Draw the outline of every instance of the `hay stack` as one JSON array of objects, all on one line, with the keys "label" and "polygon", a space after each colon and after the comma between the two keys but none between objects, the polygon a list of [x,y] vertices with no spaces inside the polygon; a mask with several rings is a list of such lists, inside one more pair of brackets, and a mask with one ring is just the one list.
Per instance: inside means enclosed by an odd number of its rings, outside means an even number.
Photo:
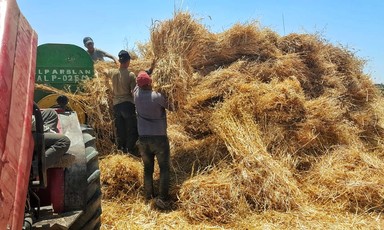
[{"label": "hay stack", "polygon": [[[147,65],[154,58],[158,60],[153,76],[157,89],[165,94],[171,103],[178,106],[178,110],[168,114],[172,166],[171,191],[172,198],[179,201],[179,210],[193,224],[199,221],[215,224],[246,227],[239,219],[244,218],[277,220],[280,224],[270,225],[273,221],[264,221],[264,227],[276,226],[290,228],[300,226],[307,229],[325,220],[320,226],[333,226],[338,223],[337,218],[348,219],[349,223],[341,226],[357,227],[355,218],[361,218],[365,224],[371,217],[363,216],[368,212],[373,216],[377,215],[377,226],[383,223],[382,217],[384,196],[381,178],[383,174],[384,112],[380,94],[368,76],[362,72],[364,62],[346,48],[332,45],[318,35],[292,34],[281,37],[268,29],[262,28],[255,23],[237,24],[230,29],[218,34],[211,33],[188,14],[180,12],[175,14],[173,19],[158,23],[152,27],[150,44],[142,47],[144,60],[137,60],[138,66]],[[315,221],[305,221],[320,215]],[[262,226],[249,224],[252,229]],[[106,157],[105,164],[111,159]],[[349,218],[341,218],[345,214]],[[127,178],[131,177],[127,171]]]},{"label": "hay stack", "polygon": [[[184,105],[176,114],[171,114],[171,120],[179,124],[190,138],[199,140],[211,136],[217,136],[222,140],[233,159],[231,167],[236,170],[238,177],[232,182],[242,186],[239,195],[245,197],[250,207],[256,210],[284,210],[301,209],[308,194],[301,189],[300,182],[307,175],[300,172],[314,170],[317,166],[319,157],[328,154],[331,149],[344,145],[363,145],[378,148],[383,138],[377,112],[372,105],[379,97],[378,92],[368,77],[362,73],[363,61],[355,57],[353,53],[342,47],[336,47],[316,35],[291,34],[282,38],[267,29],[261,29],[254,24],[238,25],[220,34],[213,35],[204,29],[196,28],[196,22],[185,14],[180,14],[163,24],[170,28],[175,25],[169,34],[154,32],[158,39],[151,41],[155,52],[164,44],[156,41],[176,40],[175,48],[180,47],[179,56],[187,60],[176,68],[188,70],[193,67],[194,74],[180,76],[158,75],[163,73],[157,72],[153,73],[165,83],[177,86],[166,95],[182,94],[182,97],[173,97],[172,102]],[[194,78],[183,88],[177,85],[183,77]],[[180,31],[193,31],[187,36],[176,36]],[[374,143],[366,144],[366,137],[360,133],[367,134]],[[350,203],[350,201],[340,197],[341,202]],[[191,47],[198,47],[199,52],[194,52]],[[378,200],[381,196],[371,195]],[[183,196],[187,195],[182,186]],[[188,180],[183,185],[189,184]]]}]

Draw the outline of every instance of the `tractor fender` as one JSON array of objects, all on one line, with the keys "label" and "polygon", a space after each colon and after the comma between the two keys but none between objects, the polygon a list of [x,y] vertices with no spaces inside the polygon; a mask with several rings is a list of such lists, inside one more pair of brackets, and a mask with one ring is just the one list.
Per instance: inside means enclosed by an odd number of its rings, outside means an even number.
[{"label": "tractor fender", "polygon": [[86,164],[85,147],[81,128],[76,112],[66,112],[59,114],[59,118],[62,132],[65,135],[71,140],[71,144],[68,153],[74,155],[75,159],[73,164],[65,169],[65,173],[64,192],[65,195],[64,200],[64,210],[67,211],[79,210],[83,210],[85,206],[86,187],[87,181],[87,177],[86,173],[87,171]]}]

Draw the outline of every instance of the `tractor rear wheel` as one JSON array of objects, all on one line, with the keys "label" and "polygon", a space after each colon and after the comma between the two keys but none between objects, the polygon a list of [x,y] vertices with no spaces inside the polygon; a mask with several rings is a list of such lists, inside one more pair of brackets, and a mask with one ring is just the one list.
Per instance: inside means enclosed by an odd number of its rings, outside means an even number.
[{"label": "tractor rear wheel", "polygon": [[70,228],[72,230],[82,229],[91,230],[96,229],[100,229],[101,225],[101,215],[102,211],[101,206],[101,196],[100,173],[98,161],[98,153],[96,149],[96,140],[93,129],[88,126],[84,125],[82,127],[83,138],[85,146],[86,164],[87,170],[86,171],[87,178],[86,201],[86,207],[81,216],[74,222]]}]

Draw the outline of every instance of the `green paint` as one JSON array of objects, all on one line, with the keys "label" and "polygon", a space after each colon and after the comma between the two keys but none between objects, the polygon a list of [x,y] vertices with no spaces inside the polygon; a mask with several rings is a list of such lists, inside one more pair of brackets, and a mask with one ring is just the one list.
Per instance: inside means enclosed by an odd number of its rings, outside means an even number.
[{"label": "green paint", "polygon": [[[78,85],[82,80],[90,79],[94,77],[94,69],[93,62],[88,53],[83,49],[75,45],[69,44],[44,44],[37,47],[36,71],[35,82],[41,84],[45,84],[60,89],[68,89],[72,92],[79,90]],[[50,93],[35,90],[35,101],[37,102]]]}]

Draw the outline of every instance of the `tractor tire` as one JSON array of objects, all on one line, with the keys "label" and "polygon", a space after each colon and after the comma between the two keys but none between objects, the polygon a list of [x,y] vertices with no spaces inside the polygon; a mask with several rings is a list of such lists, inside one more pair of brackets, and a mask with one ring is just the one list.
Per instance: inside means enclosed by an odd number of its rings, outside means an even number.
[{"label": "tractor tire", "polygon": [[100,179],[100,173],[98,159],[98,153],[96,149],[96,140],[93,129],[90,126],[82,125],[83,140],[85,145],[86,165],[87,168],[86,172],[87,178],[86,201],[86,207],[81,216],[71,225],[70,230],[89,230],[100,229],[101,225],[101,215],[102,211],[101,206],[101,199],[102,197]]}]

